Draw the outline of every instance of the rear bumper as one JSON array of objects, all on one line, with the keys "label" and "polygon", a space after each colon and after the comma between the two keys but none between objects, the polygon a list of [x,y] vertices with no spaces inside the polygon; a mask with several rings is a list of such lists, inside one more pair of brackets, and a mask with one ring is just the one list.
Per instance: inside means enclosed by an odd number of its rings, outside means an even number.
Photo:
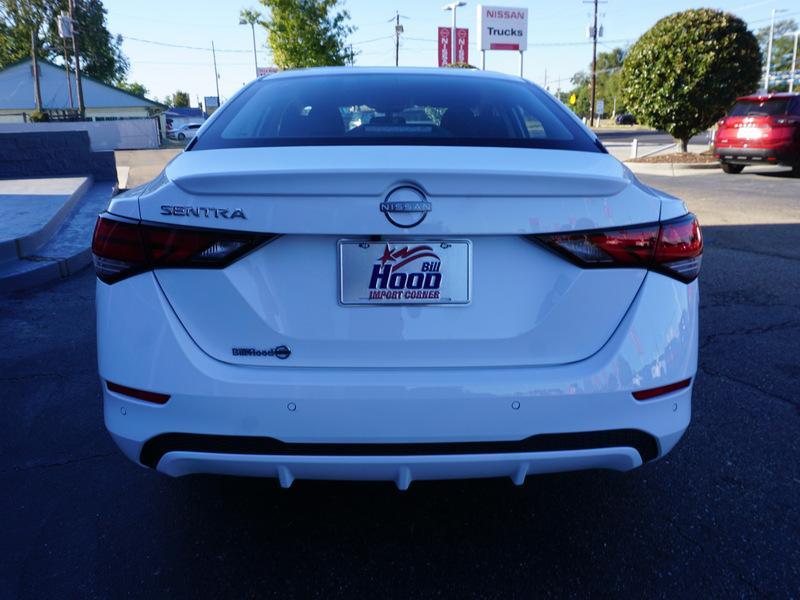
[{"label": "rear bumper", "polygon": [[669,452],[691,421],[691,387],[640,403],[630,393],[695,376],[697,360],[697,282],[685,285],[651,272],[616,332],[598,353],[582,362],[550,367],[463,369],[327,369],[237,366],[218,362],[202,352],[183,329],[151,274],[146,273],[110,286],[97,284],[99,370],[102,379],[130,387],[171,394],[168,403],[156,406],[104,389],[105,424],[119,446],[134,461],[174,476],[198,472],[277,477],[287,486],[296,478],[390,480],[404,488],[414,479],[509,476],[520,484],[526,474],[593,468],[628,470]]},{"label": "rear bumper", "polygon": [[502,477],[510,477],[518,486],[523,483],[527,475],[590,469],[630,470],[642,464],[639,454],[632,448],[621,447],[592,450],[501,454],[410,456],[299,456],[237,455],[191,452],[170,452],[160,463],[159,470],[174,477],[197,472],[245,476],[270,477],[278,479],[283,487],[289,487],[295,479],[379,481],[393,481],[403,491],[415,480],[433,480]]},{"label": "rear bumper", "polygon": [[732,164],[739,164],[743,165],[760,164],[785,165],[791,166],[800,162],[800,148],[796,148],[790,145],[774,148],[747,148],[725,147],[714,147],[714,153],[721,162]]}]

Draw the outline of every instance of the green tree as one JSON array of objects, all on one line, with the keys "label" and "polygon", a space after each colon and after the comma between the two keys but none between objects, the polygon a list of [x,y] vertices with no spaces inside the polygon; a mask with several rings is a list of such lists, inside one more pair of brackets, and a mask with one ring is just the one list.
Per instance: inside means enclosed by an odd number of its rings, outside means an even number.
[{"label": "green tree", "polygon": [[[626,53],[623,48],[615,48],[607,52],[602,52],[597,55],[597,83],[596,100],[605,100],[605,113],[609,114],[613,111],[614,98],[617,98],[616,113],[627,112],[623,101],[619,83],[621,69]],[[588,117],[590,113],[591,83],[591,71],[580,71],[573,76],[571,80],[574,87],[567,95],[567,99],[571,93],[575,93],[577,99],[574,111],[581,117]]]},{"label": "green tree", "polygon": [[693,9],[671,15],[660,20],[633,45],[624,61],[620,82],[627,105],[640,122],[666,131],[680,142],[681,150],[685,152],[690,138],[706,129],[719,119],[738,96],[755,91],[761,74],[762,59],[757,40],[742,20],[732,14],[710,9]]},{"label": "green tree", "polygon": [[259,24],[262,17],[261,13],[254,9],[246,9],[244,8],[240,10],[240,24],[247,24],[252,25]]},{"label": "green tree", "polygon": [[269,18],[260,22],[268,32],[268,42],[272,49],[275,65],[282,69],[287,69],[320,66],[353,64],[355,54],[345,39],[355,30],[348,23],[350,17],[347,10],[338,10],[339,0],[261,0],[262,4],[270,10]]},{"label": "green tree", "polygon": [[183,91],[177,90],[172,96],[168,104],[173,107],[180,108],[188,108],[190,105],[190,98],[188,93]]},{"label": "green tree", "polygon": [[[58,35],[57,16],[68,8],[66,0],[0,0],[0,68],[30,56],[31,48],[31,29],[35,32],[37,38],[38,56],[55,63],[63,64],[63,41]],[[117,84],[124,81],[129,67],[128,61],[121,49],[122,36],[113,36],[107,28],[106,13],[102,0],[75,0],[75,16],[80,32],[79,40],[82,72],[88,76],[109,84]],[[67,43],[68,60],[73,61],[71,43]]]},{"label": "green tree", "polygon": [[143,84],[136,82],[126,82],[128,81],[117,84],[117,87],[127,92],[139,96],[144,97],[148,94],[148,90]]},{"label": "green tree", "polygon": [[[784,72],[789,72],[791,68],[794,38],[794,32],[798,30],[798,25],[796,21],[791,19],[779,21],[775,23],[770,72],[775,75]],[[765,69],[766,63],[770,26],[758,30],[756,34],[762,53]],[[788,80],[774,82],[771,77],[770,92],[783,91],[788,91]]]}]

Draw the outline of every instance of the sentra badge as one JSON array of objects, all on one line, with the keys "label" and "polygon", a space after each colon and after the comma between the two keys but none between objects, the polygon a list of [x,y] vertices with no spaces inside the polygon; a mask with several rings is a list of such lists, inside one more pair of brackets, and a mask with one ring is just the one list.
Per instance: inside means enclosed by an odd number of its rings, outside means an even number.
[{"label": "sentra badge", "polygon": [[165,216],[206,218],[241,219],[247,219],[244,211],[240,208],[229,209],[213,207],[201,207],[170,205],[161,205],[161,214]]}]

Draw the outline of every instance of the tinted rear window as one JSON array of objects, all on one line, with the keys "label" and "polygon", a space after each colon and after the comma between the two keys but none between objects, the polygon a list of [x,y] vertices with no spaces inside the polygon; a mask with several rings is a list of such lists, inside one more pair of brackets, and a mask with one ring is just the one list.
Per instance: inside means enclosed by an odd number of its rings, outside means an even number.
[{"label": "tinted rear window", "polygon": [[764,101],[740,101],[735,104],[731,111],[729,116],[775,116],[786,115],[789,103],[789,99],[772,99]]},{"label": "tinted rear window", "polygon": [[328,76],[319,75],[259,80],[227,104],[201,135],[192,150],[265,146],[366,145],[421,145],[528,147],[603,152],[601,148],[550,95],[527,83],[472,76],[391,74],[349,74]]}]

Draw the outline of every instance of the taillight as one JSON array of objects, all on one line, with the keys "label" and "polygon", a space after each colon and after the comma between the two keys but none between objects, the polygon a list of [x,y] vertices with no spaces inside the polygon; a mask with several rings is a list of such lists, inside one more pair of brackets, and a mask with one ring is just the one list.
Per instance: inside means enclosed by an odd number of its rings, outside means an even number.
[{"label": "taillight", "polygon": [[257,234],[205,229],[167,227],[132,221],[123,221],[101,216],[97,220],[93,236],[92,249],[97,278],[109,284],[139,273],[157,268],[190,268],[194,267],[219,268],[226,266],[246,253],[277,236],[270,234]]},{"label": "taillight", "polygon": [[645,268],[658,271],[685,282],[691,282],[699,275],[703,247],[700,226],[695,216],[690,213],[674,220],[642,226],[602,231],[595,230],[579,232],[531,236],[567,258],[574,263],[585,268]]}]

